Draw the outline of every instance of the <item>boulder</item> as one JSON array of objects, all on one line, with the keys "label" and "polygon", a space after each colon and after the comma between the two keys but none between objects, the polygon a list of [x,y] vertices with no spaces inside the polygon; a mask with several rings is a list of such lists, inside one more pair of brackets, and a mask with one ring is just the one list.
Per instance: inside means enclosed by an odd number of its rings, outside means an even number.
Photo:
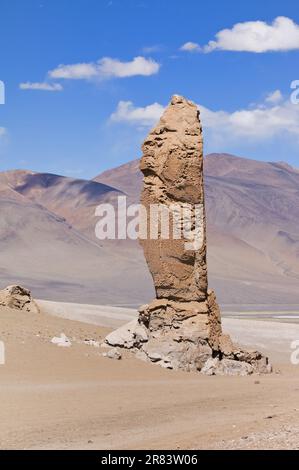
[{"label": "boulder", "polygon": [[118,349],[114,348],[112,349],[111,349],[107,352],[103,353],[103,356],[109,358],[109,359],[120,360],[122,359],[122,355]]},{"label": "boulder", "polygon": [[136,346],[137,347],[148,339],[148,335],[146,329],[143,325],[139,323],[138,319],[135,319],[107,335],[104,342],[111,346],[116,346],[123,347],[128,349],[132,348]]},{"label": "boulder", "polygon": [[60,347],[69,347],[72,345],[71,342],[67,336],[63,333],[61,333],[59,337],[54,337],[51,339],[51,343],[54,344],[55,344]]},{"label": "boulder", "polygon": [[217,358],[209,358],[203,367],[200,373],[207,375],[224,375],[241,376],[245,376],[250,375],[254,372],[254,368],[251,364],[241,361],[224,358],[221,360]]},{"label": "boulder", "polygon": [[33,313],[39,313],[39,307],[33,299],[30,291],[22,286],[16,285],[11,285],[0,291],[0,306],[5,306],[13,309],[20,310]]}]

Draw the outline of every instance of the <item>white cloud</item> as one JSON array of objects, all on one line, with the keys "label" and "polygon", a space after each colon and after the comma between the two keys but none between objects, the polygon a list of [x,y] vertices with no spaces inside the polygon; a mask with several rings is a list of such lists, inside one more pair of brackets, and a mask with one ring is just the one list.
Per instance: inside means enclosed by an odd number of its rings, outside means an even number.
[{"label": "white cloud", "polygon": [[283,100],[283,96],[280,90],[278,89],[273,92],[268,94],[265,100],[267,102],[265,103],[275,104],[280,102]]},{"label": "white cloud", "polygon": [[216,40],[210,42],[203,48],[204,52],[210,52],[214,50],[241,51],[260,53],[271,51],[283,51],[299,49],[299,26],[291,18],[280,16],[273,20],[272,25],[262,21],[250,21],[236,24],[230,29],[223,29],[216,34]]},{"label": "white cloud", "polygon": [[187,42],[180,47],[180,50],[190,52],[197,52],[201,51],[201,46],[200,48],[199,44],[190,41],[188,42]]},{"label": "white cloud", "polygon": [[108,77],[129,77],[137,75],[149,76],[155,74],[159,71],[160,65],[152,59],[147,59],[141,56],[135,58],[130,62],[122,62],[118,60],[107,58],[102,59],[99,64],[100,72],[103,76]]},{"label": "white cloud", "polygon": [[139,56],[128,62],[123,62],[117,59],[113,59],[108,57],[103,58],[96,62],[86,63],[82,63],[67,65],[60,65],[55,69],[49,72],[49,77],[57,79],[91,79],[98,78],[103,79],[116,77],[120,78],[136,76],[136,75],[149,76],[158,73],[160,66],[157,62],[152,59]]},{"label": "white cloud", "polygon": [[79,64],[65,65],[60,65],[55,69],[49,72],[49,77],[56,79],[89,79],[95,77],[97,73],[96,65],[92,63],[88,64],[89,63],[77,63]]},{"label": "white cloud", "polygon": [[[287,135],[295,137],[299,140],[299,107],[286,100],[279,104],[257,105],[254,108],[237,110],[230,113],[222,110],[216,111],[211,110],[203,105],[199,105],[203,127],[209,134],[209,138],[220,143],[231,142],[244,142],[244,138],[253,141],[266,141],[274,137]],[[120,101],[116,110],[109,119],[116,122],[122,122],[149,127],[155,125],[161,116],[165,108],[161,104],[156,103],[143,107],[135,107],[131,101]]]},{"label": "white cloud", "polygon": [[262,140],[267,140],[280,135],[289,135],[299,138],[299,106],[295,106],[289,100],[282,103],[273,105],[268,107],[257,107],[253,109],[242,109],[229,113],[225,111],[212,111],[202,105],[200,107],[203,125],[207,130],[211,130],[216,138],[224,141],[230,140],[232,141],[246,138],[257,141]]},{"label": "white cloud", "polygon": [[0,127],[0,138],[6,135],[7,133],[6,128],[2,127]]},{"label": "white cloud", "polygon": [[163,48],[164,47],[158,44],[157,45],[147,46],[146,46],[142,48],[142,52],[145,54],[149,54],[157,52],[160,52]]},{"label": "white cloud", "polygon": [[62,85],[57,83],[37,82],[26,82],[24,83],[20,83],[19,88],[23,90],[32,90],[51,91],[62,91],[63,89]]},{"label": "white cloud", "polygon": [[159,119],[164,111],[164,107],[158,103],[154,103],[150,105],[143,107],[135,107],[131,101],[120,101],[115,112],[110,116],[110,120],[116,122],[125,122],[141,126],[150,126],[156,123]]}]

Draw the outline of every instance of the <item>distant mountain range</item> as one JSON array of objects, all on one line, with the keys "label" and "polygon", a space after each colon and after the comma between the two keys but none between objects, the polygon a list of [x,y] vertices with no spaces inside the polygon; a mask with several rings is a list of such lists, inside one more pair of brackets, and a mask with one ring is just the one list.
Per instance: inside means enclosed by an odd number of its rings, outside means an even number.
[{"label": "distant mountain range", "polygon": [[[125,194],[130,202],[138,202],[142,181],[138,159],[98,175],[90,181],[20,170],[0,173],[0,252],[1,256],[0,281],[2,285],[19,282],[29,287],[37,297],[69,301],[123,305],[136,305],[151,300],[153,295],[152,282],[144,261],[142,252],[137,242],[127,241],[100,241],[93,235],[96,222],[95,207],[102,202],[115,203],[118,195]],[[210,286],[215,288],[220,302],[228,306],[270,304],[282,305],[299,304],[299,171],[284,163],[266,163],[224,154],[210,154],[205,159],[204,165],[208,224],[208,261]]]}]

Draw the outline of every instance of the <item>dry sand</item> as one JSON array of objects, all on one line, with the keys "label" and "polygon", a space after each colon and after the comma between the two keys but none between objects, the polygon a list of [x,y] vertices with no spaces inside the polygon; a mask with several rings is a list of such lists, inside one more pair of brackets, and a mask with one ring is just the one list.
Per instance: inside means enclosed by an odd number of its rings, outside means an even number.
[{"label": "dry sand", "polygon": [[[83,344],[84,339],[100,340],[109,332],[108,328],[56,317],[45,312],[36,315],[0,308],[0,339],[6,343],[6,364],[0,367],[0,449],[147,449],[184,448],[188,449],[221,448],[299,448],[299,366],[292,366],[289,361],[289,340],[299,339],[299,325],[229,319],[225,321],[225,328],[248,344],[255,342],[264,345],[266,350],[273,351],[275,369],[282,371],[268,376],[228,377],[208,377],[193,373],[167,371],[151,364],[142,363],[126,352],[120,361],[112,360],[101,356],[105,349]],[[67,349],[50,343],[52,336],[59,336],[63,331],[70,339],[73,345]],[[133,311],[125,312],[114,311],[113,323],[126,321]],[[90,312],[95,322],[108,324],[107,315],[101,319],[100,311],[106,312],[101,308],[96,312]],[[70,313],[72,309],[76,318],[76,309],[62,305],[61,309]],[[282,332],[284,346],[277,340]],[[80,305],[77,309],[83,315],[84,308]],[[46,309],[51,310],[49,303]]]}]

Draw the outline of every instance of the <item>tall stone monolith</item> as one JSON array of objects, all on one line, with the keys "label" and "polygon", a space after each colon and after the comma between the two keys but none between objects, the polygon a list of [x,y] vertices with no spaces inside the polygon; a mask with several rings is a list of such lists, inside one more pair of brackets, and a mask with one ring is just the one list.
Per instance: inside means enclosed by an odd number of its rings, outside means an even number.
[{"label": "tall stone monolith", "polygon": [[[192,103],[179,96],[174,96],[158,124],[150,133],[144,142],[142,149],[143,153],[140,164],[140,168],[144,176],[141,203],[147,208],[148,222],[148,228],[152,229],[153,219],[152,214],[157,206],[161,205],[160,214],[163,218],[163,207],[168,208],[171,216],[168,239],[161,236],[161,226],[158,238],[154,239],[149,235],[146,240],[141,240],[146,260],[153,278],[157,298],[166,298],[179,301],[201,301],[207,299],[206,230],[204,203],[202,130],[200,125],[198,108]],[[181,211],[180,219],[185,225],[182,229],[180,239],[175,239],[173,227],[175,217],[173,213],[176,208]],[[192,227],[188,230],[188,217],[184,222],[184,209],[187,216],[189,208]],[[200,246],[191,249],[197,235]],[[197,227],[194,225],[197,216]]]},{"label": "tall stone monolith", "polygon": [[111,345],[133,349],[141,359],[151,361],[170,369],[197,370],[210,375],[221,374],[245,375],[255,372],[269,372],[271,368],[266,357],[256,351],[245,351],[234,345],[229,336],[222,333],[220,311],[214,292],[208,289],[207,264],[206,224],[203,173],[203,149],[202,130],[197,105],[182,97],[174,95],[157,125],[149,134],[144,142],[140,168],[144,176],[141,203],[144,208],[142,226],[146,227],[140,240],[148,267],[152,276],[157,297],[148,304],[139,308],[139,318],[107,336],[106,342]]}]

